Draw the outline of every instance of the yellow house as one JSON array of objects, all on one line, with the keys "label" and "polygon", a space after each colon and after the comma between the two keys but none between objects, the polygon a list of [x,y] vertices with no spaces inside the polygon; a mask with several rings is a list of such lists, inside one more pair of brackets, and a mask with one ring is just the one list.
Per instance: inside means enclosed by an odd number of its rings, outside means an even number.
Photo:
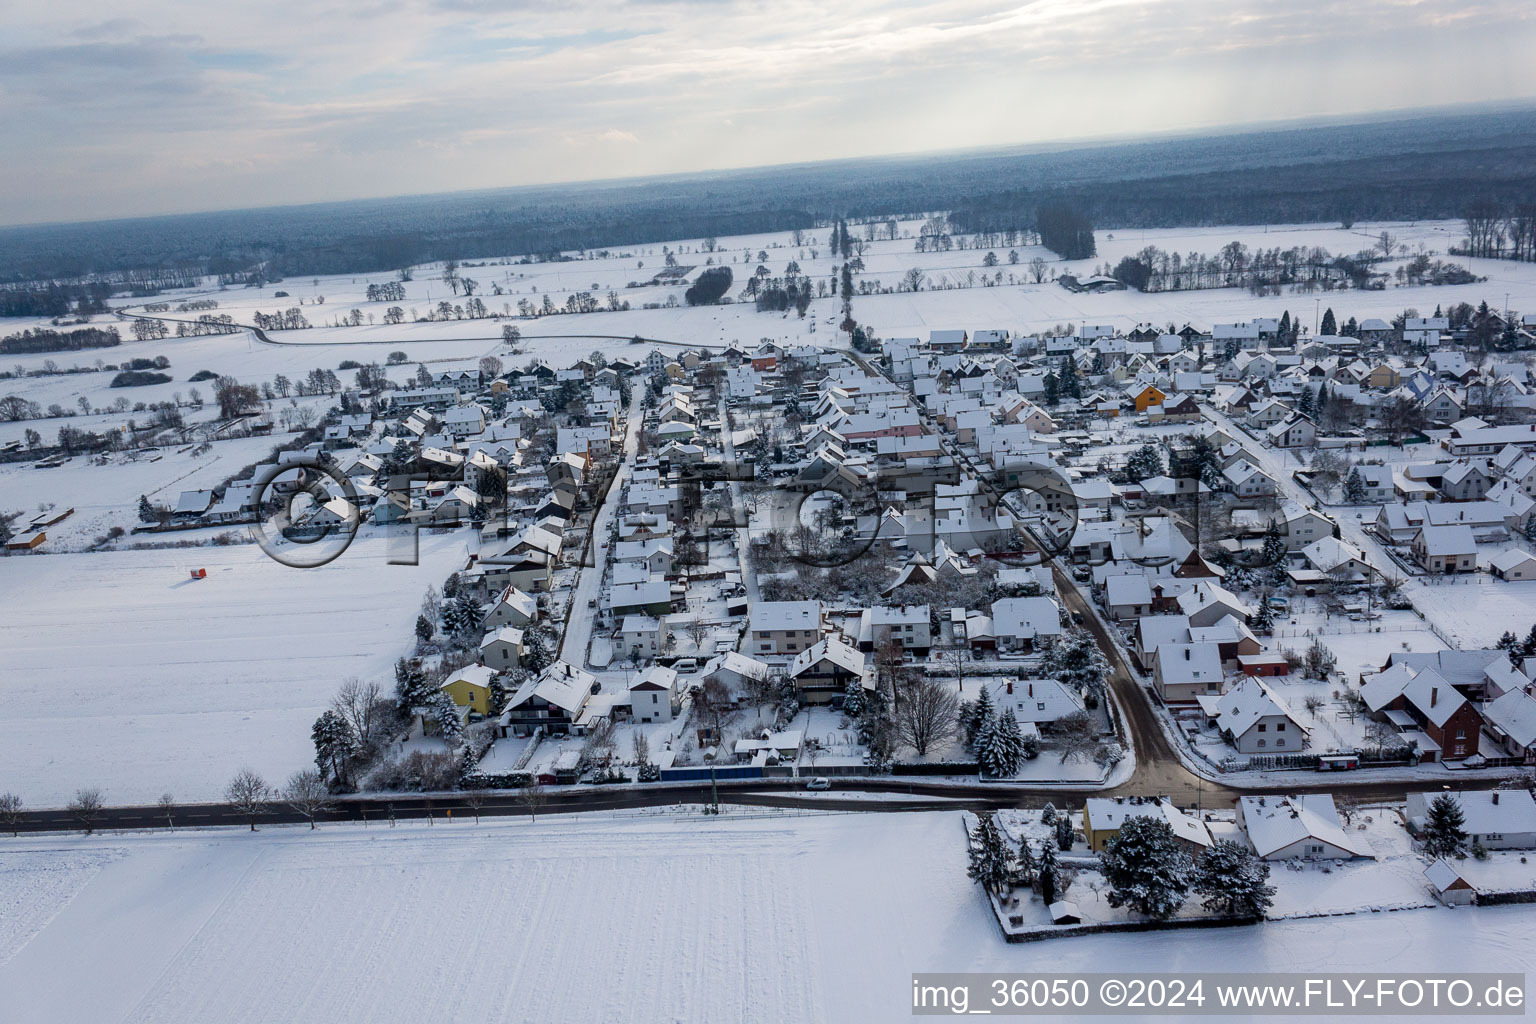
[{"label": "yellow house", "polygon": [[1212,838],[1206,824],[1196,816],[1188,814],[1171,804],[1166,798],[1118,797],[1114,798],[1090,798],[1086,800],[1083,812],[1083,832],[1093,852],[1101,852],[1109,841],[1115,837],[1127,819],[1139,816],[1161,818],[1169,824],[1178,843],[1193,855],[1197,855],[1212,844]]},{"label": "yellow house", "polygon": [[501,709],[492,710],[491,682],[496,673],[490,667],[482,665],[472,665],[457,670],[440,686],[440,690],[449,696],[457,706],[482,715],[498,714]]},{"label": "yellow house", "polygon": [[1387,389],[1398,387],[1401,383],[1401,376],[1398,370],[1384,362],[1371,369],[1365,380],[1367,387]]},{"label": "yellow house", "polygon": [[1148,384],[1135,398],[1135,407],[1138,412],[1146,412],[1149,407],[1162,404],[1166,396],[1161,390],[1154,386]]}]

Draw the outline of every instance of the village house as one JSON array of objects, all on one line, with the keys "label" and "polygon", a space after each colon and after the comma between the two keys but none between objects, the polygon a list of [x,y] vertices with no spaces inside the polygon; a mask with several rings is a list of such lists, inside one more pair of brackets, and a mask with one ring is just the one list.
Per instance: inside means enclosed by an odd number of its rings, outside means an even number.
[{"label": "village house", "polygon": [[875,686],[873,670],[866,664],[866,656],[838,634],[832,634],[801,652],[791,662],[788,672],[800,701],[805,704],[828,704],[841,699],[850,682],[858,681],[866,691]]},{"label": "village house", "polygon": [[1427,572],[1445,574],[1476,571],[1476,543],[1471,528],[1465,525],[1426,526],[1420,528],[1411,541],[1411,549],[1415,561]]},{"label": "village house", "polygon": [[518,735],[525,735],[536,729],[543,729],[546,734],[564,734],[572,731],[576,720],[601,686],[595,676],[564,661],[555,661],[540,674],[526,679],[509,700],[502,716],[502,724]]},{"label": "village house", "polygon": [[1153,680],[1156,693],[1165,704],[1195,704],[1201,694],[1220,694],[1224,677],[1218,645],[1212,643],[1161,643],[1154,656]]},{"label": "village house", "polygon": [[1482,719],[1472,703],[1434,668],[1415,669],[1406,663],[1394,663],[1386,671],[1363,678],[1360,695],[1370,713],[1400,728],[1405,738],[1415,742],[1422,757],[1428,760],[1462,760],[1478,753]]},{"label": "village house", "polygon": [[1446,794],[1460,807],[1463,816],[1462,827],[1469,846],[1480,846],[1486,849],[1536,849],[1536,801],[1529,790],[1521,789],[1468,791],[1412,792],[1407,794],[1406,815],[1410,829],[1417,834],[1422,832],[1428,819],[1430,807],[1437,798]]},{"label": "village house", "polygon": [[439,687],[458,707],[483,716],[498,714],[501,709],[493,707],[492,692],[492,682],[497,672],[495,668],[481,664],[462,667],[454,671]]},{"label": "village house", "polygon": [[751,653],[756,654],[781,655],[801,653],[821,640],[825,630],[824,614],[821,604],[815,601],[801,601],[779,602],[761,601],[754,603],[750,610],[748,629],[751,639]]},{"label": "village house", "polygon": [[1208,827],[1199,817],[1177,808],[1165,797],[1091,797],[1085,800],[1082,815],[1084,834],[1090,848],[1096,853],[1102,852],[1110,840],[1117,836],[1124,823],[1134,817],[1160,818],[1168,823],[1178,844],[1193,857],[1197,857],[1212,845],[1213,840]]},{"label": "village house", "polygon": [[633,720],[640,723],[671,722],[680,711],[680,697],[675,669],[663,666],[653,666],[629,686],[629,701]]},{"label": "village house", "polygon": [[506,671],[519,666],[523,653],[524,635],[522,629],[511,626],[501,626],[484,636],[479,646],[479,655],[481,662],[500,671]]},{"label": "village house", "polygon": [[1332,797],[1328,794],[1306,794],[1299,796],[1241,796],[1238,801],[1237,820],[1257,855],[1266,861],[1305,860],[1341,860],[1372,857],[1370,849],[1363,839],[1350,835],[1342,826]]},{"label": "village house", "polygon": [[1211,701],[1211,719],[1226,739],[1240,754],[1299,753],[1307,744],[1307,731],[1291,713],[1286,705],[1266,683],[1256,678],[1245,678],[1220,698],[1200,697],[1202,709]]},{"label": "village house", "polygon": [[623,617],[617,639],[617,656],[638,661],[654,659],[665,648],[670,636],[666,617],[631,614]]},{"label": "village house", "polygon": [[917,654],[926,654],[933,644],[930,610],[928,605],[902,605],[895,607],[878,606],[862,610],[858,631],[858,647],[865,652],[875,651],[892,641]]}]

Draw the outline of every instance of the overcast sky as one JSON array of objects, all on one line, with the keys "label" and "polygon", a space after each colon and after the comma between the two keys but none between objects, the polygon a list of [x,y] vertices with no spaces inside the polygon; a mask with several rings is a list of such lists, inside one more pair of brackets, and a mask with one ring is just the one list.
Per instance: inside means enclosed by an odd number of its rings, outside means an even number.
[{"label": "overcast sky", "polygon": [[122,5],[75,0],[0,0],[0,223],[125,216],[783,163],[830,158],[1054,140],[1536,96],[1536,2],[1517,0],[1074,0],[928,2],[665,0],[320,0],[263,2],[144,0]]}]

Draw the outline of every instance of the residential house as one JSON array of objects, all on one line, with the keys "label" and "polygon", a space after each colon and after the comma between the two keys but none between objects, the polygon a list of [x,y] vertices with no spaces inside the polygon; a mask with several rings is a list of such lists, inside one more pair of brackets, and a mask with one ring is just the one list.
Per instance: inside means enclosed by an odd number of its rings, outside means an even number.
[{"label": "residential house", "polygon": [[857,681],[867,690],[873,689],[875,684],[873,669],[867,665],[865,656],[839,634],[832,634],[797,655],[791,663],[788,672],[801,704],[826,704],[840,699],[850,682]]},{"label": "residential house", "polygon": [[500,626],[484,636],[479,646],[479,655],[481,662],[500,671],[507,671],[518,666],[523,653],[524,635],[521,628],[510,626]]},{"label": "residential house", "polygon": [[1063,631],[1060,620],[1060,610],[1055,601],[1048,596],[998,599],[991,606],[992,629],[998,644],[1005,649],[1028,652],[1034,649],[1042,638],[1060,636]]},{"label": "residential house", "polygon": [[1195,704],[1201,694],[1220,694],[1224,677],[1219,647],[1214,643],[1163,643],[1157,648],[1154,660],[1153,678],[1154,688],[1160,699],[1166,704]]},{"label": "residential house", "polygon": [[456,669],[438,688],[448,695],[455,705],[462,709],[484,716],[496,715],[501,709],[493,707],[492,683],[497,673],[495,668],[480,663]]},{"label": "residential house", "polygon": [[820,641],[825,631],[824,613],[821,604],[815,601],[754,602],[750,610],[748,627],[751,653],[773,655],[800,654]]},{"label": "residential house", "polygon": [[1466,791],[1412,792],[1407,794],[1406,816],[1411,830],[1421,834],[1427,823],[1431,806],[1440,795],[1448,796],[1457,803],[1462,813],[1462,829],[1467,835],[1467,844],[1488,849],[1536,849],[1536,801],[1529,790],[1522,789]]},{"label": "residential house", "polygon": [[1257,678],[1245,678],[1214,702],[1215,722],[1225,738],[1241,754],[1268,754],[1299,753],[1307,744],[1307,731],[1268,684]]},{"label": "residential house", "polygon": [[1448,574],[1476,571],[1476,543],[1471,528],[1465,525],[1431,526],[1427,525],[1420,528],[1411,542],[1411,549],[1415,560],[1426,572]]},{"label": "residential house", "polygon": [[1212,845],[1213,840],[1208,827],[1199,817],[1177,808],[1166,797],[1092,797],[1085,800],[1083,814],[1083,830],[1090,849],[1101,853],[1110,840],[1116,837],[1126,821],[1136,817],[1160,818],[1168,823],[1178,844],[1194,858]]},{"label": "residential house", "polygon": [[616,653],[622,658],[640,661],[655,659],[665,647],[670,635],[666,615],[655,616],[631,614],[623,617],[618,634],[618,649]]},{"label": "residential house", "polygon": [[[1364,678],[1359,694],[1371,713],[1405,729],[1404,736],[1416,742],[1421,756],[1431,760],[1461,760],[1478,753],[1482,719],[1473,704],[1434,668],[1415,669],[1406,663],[1394,663],[1386,671]],[[1405,712],[1406,718],[1395,716],[1391,712]]]},{"label": "residential house", "polygon": [[1047,728],[1060,719],[1085,709],[1083,700],[1076,690],[1054,679],[1011,679],[983,684],[988,688],[997,713],[1010,709],[1021,725],[1032,725],[1039,729]]},{"label": "residential house", "polygon": [[547,734],[564,734],[572,731],[576,721],[601,686],[595,676],[564,661],[555,661],[540,674],[527,678],[509,700],[502,716],[502,724],[522,736],[536,729],[541,729]]},{"label": "residential house", "polygon": [[933,637],[929,605],[903,605],[895,607],[880,606],[863,609],[858,630],[858,647],[866,652],[876,651],[892,640],[916,654],[926,654],[932,646]]},{"label": "residential house", "polygon": [[1257,856],[1268,861],[1305,860],[1341,860],[1372,857],[1370,848],[1363,838],[1349,834],[1341,823],[1332,797],[1328,794],[1306,794],[1298,796],[1241,796],[1238,801],[1237,818]]},{"label": "residential house", "polygon": [[671,722],[680,711],[680,697],[676,671],[666,666],[653,666],[632,683],[628,690],[632,719],[640,723]]}]

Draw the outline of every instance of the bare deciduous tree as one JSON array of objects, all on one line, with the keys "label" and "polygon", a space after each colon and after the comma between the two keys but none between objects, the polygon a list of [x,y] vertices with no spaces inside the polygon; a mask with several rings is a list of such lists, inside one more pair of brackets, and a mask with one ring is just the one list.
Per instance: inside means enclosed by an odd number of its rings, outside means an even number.
[{"label": "bare deciduous tree", "polygon": [[926,755],[931,746],[953,736],[958,719],[959,703],[957,694],[947,686],[922,674],[907,681],[899,687],[901,695],[894,717],[899,736],[921,756]]},{"label": "bare deciduous tree", "polygon": [[636,727],[632,732],[633,751],[635,760],[638,765],[650,764],[648,739],[644,731]]},{"label": "bare deciduous tree", "polygon": [[520,791],[518,799],[530,815],[531,820],[536,819],[536,814],[546,801],[547,795],[542,785],[535,777],[529,784]]},{"label": "bare deciduous tree", "polygon": [[283,791],[283,798],[286,803],[309,821],[312,831],[316,826],[316,817],[333,806],[326,783],[318,771],[310,768],[293,773]]},{"label": "bare deciduous tree", "polygon": [[174,820],[173,816],[175,807],[175,799],[172,793],[166,792],[159,797],[157,802],[157,806],[162,814],[166,817],[168,827],[174,830]]},{"label": "bare deciduous tree", "polygon": [[486,794],[484,790],[477,788],[466,790],[464,799],[466,804],[471,811],[477,824],[480,822],[480,813],[486,801]]},{"label": "bare deciduous tree", "polygon": [[364,681],[356,677],[350,677],[343,682],[332,702],[331,706],[349,725],[360,746],[364,749],[368,749],[382,726],[389,710],[381,685],[375,681]]},{"label": "bare deciduous tree", "polygon": [[1056,733],[1061,763],[1092,755],[1097,747],[1097,728],[1086,711],[1078,711],[1061,718],[1056,724]]},{"label": "bare deciduous tree", "polygon": [[248,820],[251,831],[256,831],[256,817],[267,809],[271,793],[270,788],[261,776],[252,769],[242,769],[232,779],[226,788],[225,799],[232,809]]},{"label": "bare deciduous tree", "polygon": [[23,801],[19,795],[7,792],[0,795],[0,822],[12,830],[13,836],[19,834],[19,825],[21,820]]},{"label": "bare deciduous tree", "polygon": [[104,804],[101,790],[96,788],[85,788],[77,791],[74,797],[66,807],[81,825],[86,834],[91,834],[101,814]]}]

